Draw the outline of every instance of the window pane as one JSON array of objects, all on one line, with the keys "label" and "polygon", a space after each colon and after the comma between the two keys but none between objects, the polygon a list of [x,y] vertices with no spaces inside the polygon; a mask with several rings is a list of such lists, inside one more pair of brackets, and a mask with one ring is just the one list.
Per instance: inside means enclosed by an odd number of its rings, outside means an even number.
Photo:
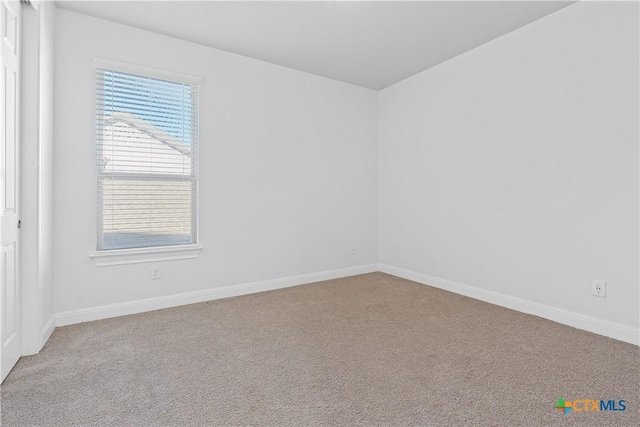
[{"label": "window pane", "polygon": [[197,203],[197,86],[155,79],[107,70],[96,70],[96,152],[98,187],[98,250],[105,250],[167,246],[196,243],[195,214]]},{"label": "window pane", "polygon": [[176,245],[193,243],[191,237],[193,184],[188,181],[151,181],[104,179],[101,186],[103,202],[103,212],[102,221],[103,239],[102,248],[106,250],[112,249]]}]

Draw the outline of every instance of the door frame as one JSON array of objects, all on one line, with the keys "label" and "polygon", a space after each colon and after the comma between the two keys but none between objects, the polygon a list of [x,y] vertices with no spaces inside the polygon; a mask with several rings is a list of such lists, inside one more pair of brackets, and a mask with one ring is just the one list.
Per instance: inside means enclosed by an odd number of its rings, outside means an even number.
[{"label": "door frame", "polygon": [[55,317],[53,305],[53,247],[52,243],[53,223],[53,118],[54,110],[53,95],[54,77],[53,63],[54,59],[53,46],[56,7],[54,3],[40,0],[23,1],[22,20],[22,60],[21,129],[22,133],[21,148],[21,173],[22,259],[21,279],[22,295],[22,356],[39,353],[55,329]]},{"label": "door frame", "polygon": [[40,25],[42,8],[36,1],[23,2],[22,19],[22,58],[21,77],[22,81],[21,100],[21,188],[21,218],[23,222],[21,248],[22,331],[22,356],[38,353],[44,344],[42,331],[43,291],[39,278],[39,232],[38,213],[40,208],[38,193],[39,167],[40,103],[40,50],[41,36]]}]

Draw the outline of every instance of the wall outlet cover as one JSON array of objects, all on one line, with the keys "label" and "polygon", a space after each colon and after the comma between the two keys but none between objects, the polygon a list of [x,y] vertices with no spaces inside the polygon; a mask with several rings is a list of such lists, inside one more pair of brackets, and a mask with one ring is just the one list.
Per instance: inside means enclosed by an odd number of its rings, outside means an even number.
[{"label": "wall outlet cover", "polygon": [[596,279],[592,280],[592,295],[605,298],[606,296],[606,282],[601,280],[594,280]]}]

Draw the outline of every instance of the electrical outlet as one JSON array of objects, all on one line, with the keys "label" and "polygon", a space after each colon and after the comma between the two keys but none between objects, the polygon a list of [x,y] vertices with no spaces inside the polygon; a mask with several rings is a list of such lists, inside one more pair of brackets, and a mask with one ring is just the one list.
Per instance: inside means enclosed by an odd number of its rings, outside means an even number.
[{"label": "electrical outlet", "polygon": [[356,249],[355,245],[351,245],[350,248],[350,253],[351,255],[355,255],[356,253]]},{"label": "electrical outlet", "polygon": [[606,297],[606,282],[601,280],[594,280],[596,279],[592,280],[592,295],[604,298]]},{"label": "electrical outlet", "polygon": [[151,279],[153,280],[157,280],[161,278],[160,269],[159,265],[151,268]]}]

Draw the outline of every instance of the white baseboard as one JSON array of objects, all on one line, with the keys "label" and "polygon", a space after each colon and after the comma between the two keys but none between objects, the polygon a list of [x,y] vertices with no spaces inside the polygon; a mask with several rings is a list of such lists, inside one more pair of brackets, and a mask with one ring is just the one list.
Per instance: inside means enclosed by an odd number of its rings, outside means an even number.
[{"label": "white baseboard", "polygon": [[378,270],[377,264],[366,265],[301,275],[231,286],[210,289],[166,296],[100,306],[57,313],[55,325],[62,326],[144,312],[184,305],[231,297],[255,293],[339,278],[374,272]]},{"label": "white baseboard", "polygon": [[210,289],[167,296],[107,305],[58,313],[47,322],[42,332],[43,344],[47,341],[56,326],[62,326],[144,312],[190,304],[266,291],[379,271],[413,281],[525,313],[534,315],[566,325],[640,346],[640,330],[624,325],[595,318],[549,306],[456,282],[384,264],[371,264],[283,278]]},{"label": "white baseboard", "polygon": [[52,334],[55,328],[56,324],[56,316],[55,314],[50,317],[50,318],[43,327],[41,337],[41,348],[44,346]]},{"label": "white baseboard", "polygon": [[464,284],[388,265],[379,263],[379,271],[409,280],[434,287],[521,312],[534,315],[566,325],[636,345],[640,345],[640,330],[628,326],[583,315],[561,309],[490,291]]}]

